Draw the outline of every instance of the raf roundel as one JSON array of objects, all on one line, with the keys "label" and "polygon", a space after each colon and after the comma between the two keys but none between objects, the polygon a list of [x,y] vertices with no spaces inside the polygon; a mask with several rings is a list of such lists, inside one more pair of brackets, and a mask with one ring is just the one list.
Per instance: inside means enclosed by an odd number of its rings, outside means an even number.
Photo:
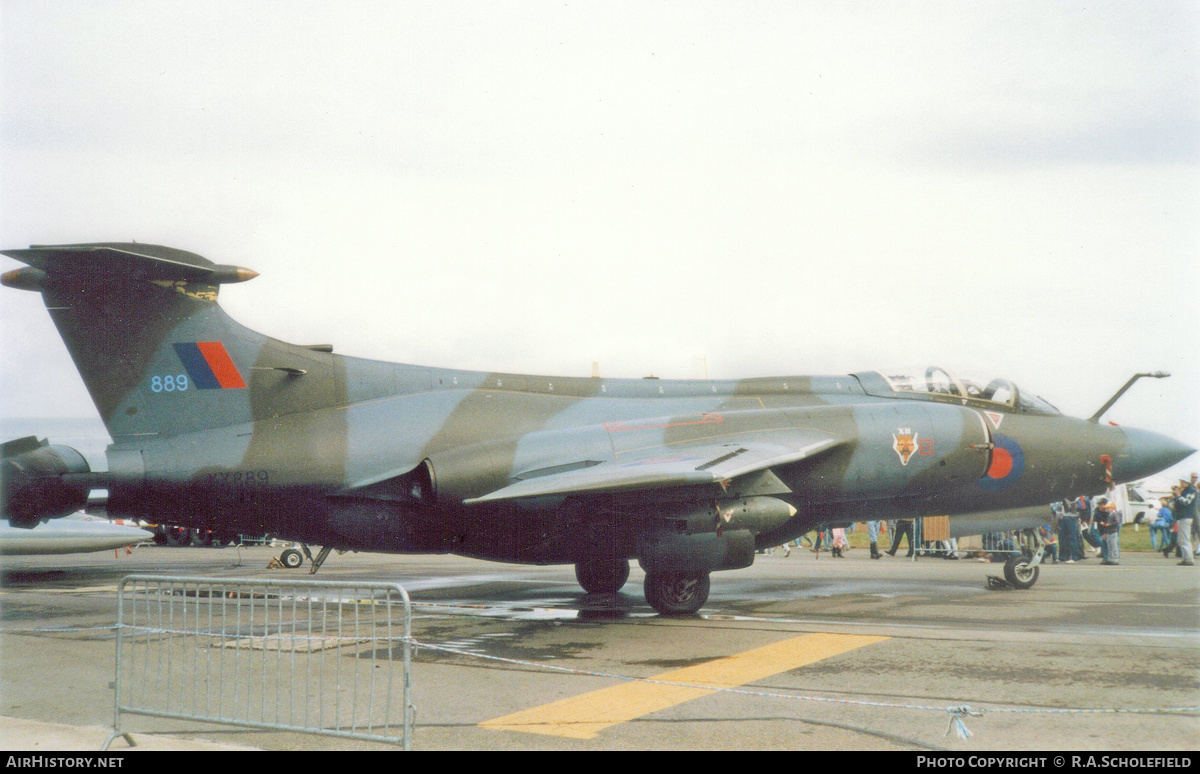
[{"label": "raf roundel", "polygon": [[1010,437],[996,432],[993,437],[994,444],[988,469],[979,481],[979,486],[988,491],[999,491],[1015,484],[1023,472],[1025,463],[1025,454],[1020,445]]}]

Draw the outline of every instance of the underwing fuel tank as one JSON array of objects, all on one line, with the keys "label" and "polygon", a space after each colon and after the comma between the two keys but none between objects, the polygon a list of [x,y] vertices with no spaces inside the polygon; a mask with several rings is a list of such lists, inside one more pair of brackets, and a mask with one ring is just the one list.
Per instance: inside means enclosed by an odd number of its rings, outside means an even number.
[{"label": "underwing fuel tank", "polygon": [[797,514],[796,508],[779,499],[767,496],[755,496],[720,501],[714,504],[681,505],[674,509],[668,507],[658,512],[659,527],[637,546],[640,565],[648,571],[705,572],[743,568],[752,565],[756,548],[755,534],[764,530],[777,528]]},{"label": "underwing fuel tank", "polygon": [[3,493],[2,515],[14,527],[31,528],[44,519],[62,517],[83,509],[86,504],[91,486],[89,465],[84,457],[74,448],[60,445],[50,445],[48,441],[31,436],[7,442],[1,445],[0,488]]},{"label": "underwing fuel tank", "polygon": [[777,498],[766,496],[754,496],[756,497],[741,498],[731,503],[722,503],[718,505],[719,514],[725,528],[734,530],[747,529],[755,533],[761,532],[779,527],[796,515],[797,511],[795,507]]},{"label": "underwing fuel tank", "polygon": [[707,572],[738,569],[750,566],[753,562],[756,548],[754,536],[747,530],[687,534],[659,533],[642,542],[638,547],[639,564],[648,572]]}]

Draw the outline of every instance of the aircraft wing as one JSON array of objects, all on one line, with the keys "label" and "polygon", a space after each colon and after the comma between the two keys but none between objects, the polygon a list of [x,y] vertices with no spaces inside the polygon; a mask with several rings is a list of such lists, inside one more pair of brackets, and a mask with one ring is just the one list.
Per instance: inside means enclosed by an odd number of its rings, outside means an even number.
[{"label": "aircraft wing", "polygon": [[0,521],[0,555],[48,555],[105,551],[154,540],[154,534],[148,530],[115,524],[103,520],[68,517],[47,522],[32,528],[13,527],[8,522]]},{"label": "aircraft wing", "polygon": [[[782,433],[767,440],[660,447],[650,454],[629,456],[579,469],[528,478],[482,496],[465,500],[466,504],[579,494],[599,494],[715,484],[726,486],[735,479],[754,478],[769,473],[770,467],[796,463],[828,451],[841,443],[840,439],[828,433],[812,430],[799,430]],[[790,491],[777,479],[772,476],[775,492]]]}]

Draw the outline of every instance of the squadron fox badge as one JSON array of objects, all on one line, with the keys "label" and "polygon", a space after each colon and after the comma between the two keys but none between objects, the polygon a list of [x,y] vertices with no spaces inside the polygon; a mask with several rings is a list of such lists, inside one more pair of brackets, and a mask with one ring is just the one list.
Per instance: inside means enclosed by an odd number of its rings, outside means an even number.
[{"label": "squadron fox badge", "polygon": [[913,455],[917,451],[918,443],[918,434],[914,432],[909,428],[898,428],[896,433],[893,434],[894,441],[893,448],[898,455],[902,465],[906,466]]}]

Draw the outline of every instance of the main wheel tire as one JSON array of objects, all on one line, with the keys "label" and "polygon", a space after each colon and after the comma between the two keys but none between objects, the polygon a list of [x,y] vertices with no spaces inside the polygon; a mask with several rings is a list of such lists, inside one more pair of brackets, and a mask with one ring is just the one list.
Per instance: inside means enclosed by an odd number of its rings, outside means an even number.
[{"label": "main wheel tire", "polygon": [[647,601],[659,614],[667,616],[695,614],[707,601],[710,585],[708,573],[694,574],[671,572],[650,572],[645,575],[644,588]]},{"label": "main wheel tire", "polygon": [[577,562],[575,566],[575,571],[578,582],[587,593],[616,593],[624,586],[628,579],[630,572],[628,559],[592,559],[592,560]]},{"label": "main wheel tire", "polygon": [[1027,589],[1032,587],[1036,582],[1039,576],[1040,566],[1031,566],[1031,557],[1024,554],[1014,554],[1007,559],[1004,568],[1005,580],[1016,589]]},{"label": "main wheel tire", "polygon": [[281,553],[280,560],[285,567],[291,569],[299,568],[303,564],[304,558],[302,553],[295,549],[288,549]]}]

